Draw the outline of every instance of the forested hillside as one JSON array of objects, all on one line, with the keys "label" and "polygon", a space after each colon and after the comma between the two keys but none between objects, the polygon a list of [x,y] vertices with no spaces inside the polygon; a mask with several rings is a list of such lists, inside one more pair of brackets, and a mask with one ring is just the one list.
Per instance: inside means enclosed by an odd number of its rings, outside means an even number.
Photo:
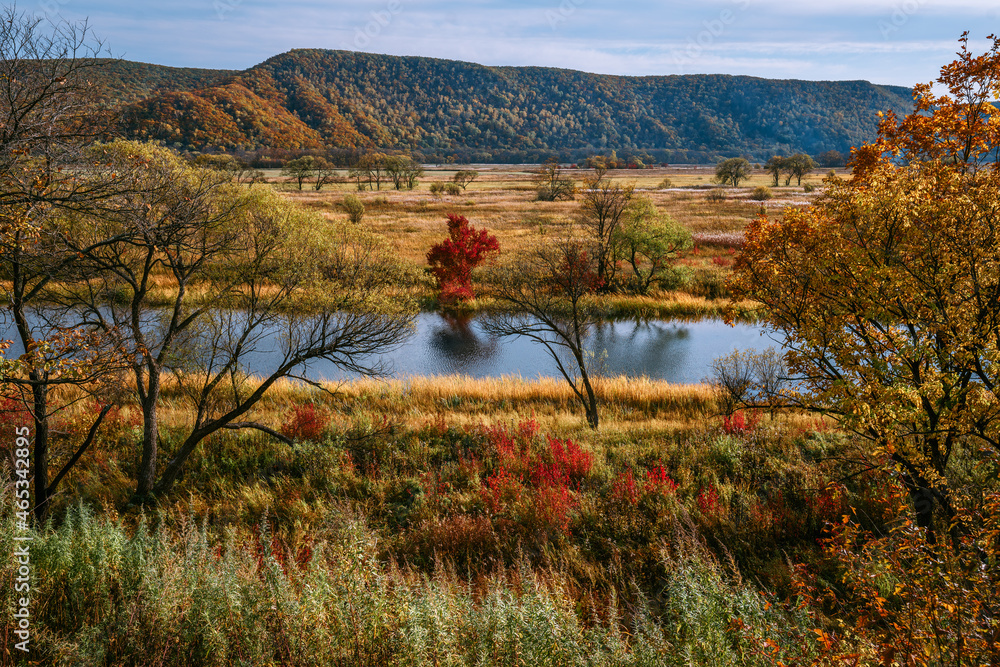
[{"label": "forested hillside", "polygon": [[129,103],[123,123],[129,137],[158,140],[182,148],[218,147],[237,150],[376,147],[406,150],[432,159],[452,156],[471,161],[533,161],[556,153],[567,160],[609,150],[676,162],[702,162],[739,153],[761,161],[776,153],[844,151],[874,137],[878,111],[891,109],[904,115],[912,106],[910,89],[859,82],[819,82],[718,75],[622,77],[540,67],[489,67],[465,62],[323,50],[297,50],[274,57],[246,71],[213,77],[191,70],[173,87],[157,86],[161,91],[138,101],[134,84],[122,101]]}]

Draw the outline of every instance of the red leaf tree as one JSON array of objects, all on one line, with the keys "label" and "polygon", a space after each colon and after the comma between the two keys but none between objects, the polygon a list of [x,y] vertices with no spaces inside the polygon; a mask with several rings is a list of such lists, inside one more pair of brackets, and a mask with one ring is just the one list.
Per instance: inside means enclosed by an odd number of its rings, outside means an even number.
[{"label": "red leaf tree", "polygon": [[463,215],[448,214],[449,238],[431,248],[426,256],[432,272],[438,280],[441,292],[440,298],[443,303],[450,303],[471,299],[474,295],[471,283],[471,271],[482,263],[488,253],[499,252],[499,244],[497,239],[485,230],[476,230]]}]

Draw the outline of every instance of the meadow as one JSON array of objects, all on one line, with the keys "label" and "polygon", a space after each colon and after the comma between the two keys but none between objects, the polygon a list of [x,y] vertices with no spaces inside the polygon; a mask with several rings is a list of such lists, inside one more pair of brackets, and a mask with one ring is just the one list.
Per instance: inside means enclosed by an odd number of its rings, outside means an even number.
[{"label": "meadow", "polygon": [[[849,516],[866,529],[883,533],[897,525],[896,490],[863,467],[876,466],[856,439],[835,429],[833,421],[791,410],[770,414],[759,410],[723,415],[717,387],[620,377],[594,379],[602,414],[601,430],[588,428],[577,399],[563,380],[449,377],[366,379],[318,386],[281,379],[253,410],[252,419],[272,431],[222,429],[200,443],[170,493],[140,504],[133,497],[143,430],[142,411],[125,401],[109,412],[90,451],[63,481],[44,524],[31,527],[33,654],[26,663],[12,652],[12,626],[1,631],[0,665],[744,665],[815,664],[831,655],[830,635],[843,637],[844,651],[865,665],[877,660],[877,644],[842,631],[854,620],[850,608],[822,596],[839,590],[843,566],[831,553],[829,528]],[[271,172],[267,186],[339,223],[344,196],[355,193],[366,205],[362,224],[385,238],[408,266],[399,289],[436,308],[435,284],[425,270],[427,249],[444,236],[446,214],[457,211],[498,237],[503,252],[520,253],[544,240],[578,235],[577,202],[537,202],[531,171],[490,167],[460,195],[433,196],[427,183],[451,179],[452,169],[430,169],[414,191],[355,192],[346,184],[301,191]],[[767,203],[748,199],[752,189],[771,180],[760,173],[739,189],[710,188],[710,168],[612,171],[614,180],[630,182],[694,234],[695,246],[675,260],[692,269],[692,281],[673,292],[600,296],[614,315],[653,317],[755,316],[747,304],[731,304],[725,284],[745,227],[763,208],[773,217],[820,194],[821,176],[806,177],[812,191],[780,186]],[[77,389],[55,388],[52,403],[69,406],[52,418],[51,454],[54,460],[69,458],[101,408]],[[175,382],[166,380],[159,405],[160,457],[166,462],[193,427],[189,397]],[[29,418],[15,401],[0,409],[3,443]],[[12,524],[17,510],[5,492],[0,514]],[[16,562],[0,560],[0,579],[14,580]],[[13,551],[13,530],[0,534],[0,550]],[[484,297],[464,306],[468,311],[493,307]],[[4,606],[15,607],[14,588],[3,588]]]}]

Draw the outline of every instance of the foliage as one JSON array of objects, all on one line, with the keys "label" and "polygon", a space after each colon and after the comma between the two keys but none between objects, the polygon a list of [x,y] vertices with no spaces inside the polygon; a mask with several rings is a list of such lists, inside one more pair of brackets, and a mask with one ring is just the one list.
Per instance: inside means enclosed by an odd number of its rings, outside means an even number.
[{"label": "foliage", "polygon": [[423,173],[423,167],[409,156],[389,156],[385,161],[385,169],[388,176],[396,190],[412,190],[416,187],[418,179]]},{"label": "foliage", "polygon": [[442,302],[448,303],[474,298],[471,280],[472,271],[484,261],[489,254],[499,252],[499,244],[496,238],[483,229],[477,231],[464,216],[449,213],[448,220],[449,238],[431,248],[427,255],[428,263],[439,284]]},{"label": "foliage", "polygon": [[459,185],[463,190],[479,176],[479,172],[474,170],[460,170],[454,174],[453,179],[452,179],[454,183]]},{"label": "foliage", "polygon": [[772,191],[767,186],[758,186],[749,194],[749,199],[757,201],[764,201],[772,199],[773,197]]},{"label": "foliage", "polygon": [[563,176],[561,166],[557,158],[551,158],[545,164],[536,177],[537,184],[536,197],[537,201],[552,201],[571,200],[575,197],[576,188],[572,180]]},{"label": "foliage", "polygon": [[205,87],[194,86],[199,74],[128,63],[125,69],[142,67],[164,86],[160,92],[134,83],[134,75],[124,82],[108,81],[108,88],[121,91],[119,100],[150,96],[129,106],[124,125],[128,136],[193,147],[318,149],[328,145],[363,150],[376,146],[389,150],[422,153],[437,162],[455,154],[464,162],[541,162],[557,151],[564,160],[581,161],[596,150],[618,149],[622,168],[637,158],[644,162],[708,163],[721,153],[743,154],[762,161],[777,152],[818,154],[831,149],[843,152],[874,137],[878,120],[873,114],[889,105],[899,113],[910,107],[910,89],[855,82],[814,82],[711,75],[663,77],[610,77],[575,71],[540,68],[487,67],[470,63],[337,51],[301,49],[278,55],[251,69],[237,73],[204,74]]},{"label": "foliage", "polygon": [[675,259],[679,253],[693,247],[691,233],[668,215],[659,213],[649,197],[637,196],[629,202],[625,220],[614,233],[615,258],[628,262],[632,269],[632,274],[626,282],[626,288],[634,293],[645,294],[654,282],[666,289],[677,289],[688,277],[678,268],[670,265],[671,260]]},{"label": "foliage", "polygon": [[631,207],[635,190],[634,184],[623,184],[606,177],[604,170],[598,169],[594,176],[585,180],[580,208],[581,222],[589,234],[592,247],[592,253],[596,266],[597,281],[603,289],[613,289],[618,265],[617,249],[621,229],[630,218],[649,216],[650,212],[648,204],[639,209]]},{"label": "foliage", "polygon": [[356,224],[361,222],[365,212],[365,208],[361,199],[354,195],[349,194],[342,200],[341,205],[347,213],[351,222]]},{"label": "foliage", "polygon": [[725,184],[729,183],[734,187],[739,187],[740,182],[749,179],[752,173],[752,168],[748,160],[740,157],[727,159],[720,162],[716,165],[715,178],[718,183]]},{"label": "foliage", "polygon": [[883,664],[981,664],[996,659],[997,521],[997,462],[1000,457],[1000,401],[997,396],[1000,307],[1000,169],[993,160],[1000,123],[990,102],[1000,94],[1000,38],[984,56],[969,55],[964,36],[959,59],[943,68],[939,82],[948,87],[950,96],[933,97],[929,85],[917,87],[917,111],[900,122],[890,117],[882,124],[879,140],[855,152],[853,180],[827,179],[826,196],[810,209],[786,212],[781,222],[760,218],[748,227],[746,247],[735,265],[734,292],[764,303],[771,326],[787,335],[787,362],[796,377],[791,398],[796,403],[830,415],[867,442],[848,465],[880,477],[891,495],[882,497],[893,525],[875,530],[863,515],[847,514],[831,545],[849,591],[845,604],[857,611],[855,631],[876,648]]}]

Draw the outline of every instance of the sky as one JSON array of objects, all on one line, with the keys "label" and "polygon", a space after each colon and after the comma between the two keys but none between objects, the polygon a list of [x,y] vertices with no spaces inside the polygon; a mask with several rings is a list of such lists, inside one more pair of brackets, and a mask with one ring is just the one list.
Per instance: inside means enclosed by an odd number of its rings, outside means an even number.
[{"label": "sky", "polygon": [[490,65],[536,65],[624,75],[715,73],[815,80],[859,80],[906,86],[935,79],[941,66],[954,59],[960,35],[968,29],[973,52],[985,52],[990,32],[1000,32],[1000,0],[702,0],[697,2],[586,0],[462,0],[171,0],[152,2],[129,0],[36,0],[17,3],[18,10],[72,22],[87,19],[95,35],[105,40],[113,55],[143,62],[186,67],[245,69],[293,48],[322,48],[455,59]]}]

